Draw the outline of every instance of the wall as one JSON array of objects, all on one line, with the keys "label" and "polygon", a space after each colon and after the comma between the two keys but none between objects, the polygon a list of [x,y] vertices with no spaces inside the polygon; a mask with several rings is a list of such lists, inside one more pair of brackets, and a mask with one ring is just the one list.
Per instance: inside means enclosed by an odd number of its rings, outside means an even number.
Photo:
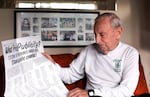
[{"label": "wall", "polygon": [[[148,0],[119,0],[117,1],[118,5],[118,10],[114,12],[121,18],[123,24],[124,30],[124,32],[122,36],[122,41],[128,43],[132,45],[139,50],[142,60],[148,85],[150,90],[150,70],[149,72],[150,66],[150,59],[149,61],[150,55],[150,48],[146,45],[149,44],[150,43],[148,40],[147,36],[150,36],[149,34],[150,30],[148,26],[150,25],[150,23],[147,23],[146,18],[150,21],[150,20],[148,17],[150,14],[146,7],[144,6],[147,4]],[[0,41],[10,39],[14,38],[13,37],[14,26],[13,19],[14,19],[13,14],[13,9],[0,9]],[[75,53],[79,52],[82,48],[45,48],[45,51],[51,54],[68,53]],[[1,44],[0,47],[0,54],[2,54]],[[100,11],[102,13],[106,11]],[[145,1],[147,3],[142,3]],[[147,26],[146,27],[146,28],[143,27]],[[143,46],[144,43],[145,45]],[[148,16],[147,14],[148,12]],[[145,39],[146,37],[146,41]],[[147,44],[145,44],[146,42]],[[144,30],[145,29],[147,30]]]},{"label": "wall", "polygon": [[[13,37],[13,10],[7,9],[0,9],[0,41],[10,39],[14,38]],[[1,44],[0,47],[0,56],[2,53]]]},{"label": "wall", "polygon": [[[139,41],[140,45],[140,52],[142,57],[142,61],[144,64],[145,73],[146,73],[147,82],[150,88],[150,37],[149,39],[150,33],[150,14],[149,9],[150,11],[150,5],[149,7],[150,3],[150,0],[144,0],[145,2],[140,1],[139,3],[140,7],[140,13],[141,11],[140,16],[140,22],[139,26],[140,30],[139,29],[140,33],[139,35],[140,37]],[[150,92],[150,89],[149,90]]]}]

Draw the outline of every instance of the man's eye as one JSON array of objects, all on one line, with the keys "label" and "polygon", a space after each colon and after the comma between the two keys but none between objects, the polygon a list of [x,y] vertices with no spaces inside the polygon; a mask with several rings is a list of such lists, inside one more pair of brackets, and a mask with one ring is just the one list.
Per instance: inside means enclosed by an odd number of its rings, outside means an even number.
[{"label": "man's eye", "polygon": [[101,36],[104,36],[104,34],[101,34]]},{"label": "man's eye", "polygon": [[105,37],[105,34],[103,33],[96,33],[96,36],[103,37]]},{"label": "man's eye", "polygon": [[106,35],[102,33],[98,34],[102,37],[104,37]]}]

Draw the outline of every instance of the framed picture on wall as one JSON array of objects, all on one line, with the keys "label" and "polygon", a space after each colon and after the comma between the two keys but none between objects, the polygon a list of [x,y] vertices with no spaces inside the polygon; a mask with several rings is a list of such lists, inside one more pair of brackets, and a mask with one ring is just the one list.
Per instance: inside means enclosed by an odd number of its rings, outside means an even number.
[{"label": "framed picture on wall", "polygon": [[33,36],[40,35],[41,39],[43,43],[44,47],[66,47],[81,46],[85,46],[95,42],[94,32],[93,31],[93,27],[95,19],[99,14],[99,12],[95,12],[71,11],[64,10],[58,11],[22,11],[16,10],[18,11],[14,11],[14,20],[15,26],[14,37],[16,38],[20,37]]}]

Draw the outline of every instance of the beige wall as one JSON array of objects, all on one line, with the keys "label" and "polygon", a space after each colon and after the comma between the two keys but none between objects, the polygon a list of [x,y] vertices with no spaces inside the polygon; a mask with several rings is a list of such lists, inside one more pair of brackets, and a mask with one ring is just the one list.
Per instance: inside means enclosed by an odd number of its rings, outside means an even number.
[{"label": "beige wall", "polygon": [[[146,23],[146,19],[144,23],[142,18],[146,18],[147,12],[149,17],[150,16],[150,12],[143,9],[143,6],[141,6],[143,1],[144,0],[119,0],[117,1],[118,5],[118,10],[114,12],[121,18],[123,24],[124,30],[124,32],[122,36],[122,41],[128,43],[132,45],[139,50],[139,51],[141,55],[142,61],[144,68],[147,81],[147,82],[150,88],[150,70],[149,72],[150,66],[150,59],[149,61],[150,55],[150,48],[144,45],[144,48],[142,44],[146,43],[150,43],[148,40],[144,40],[146,36],[150,36],[148,33],[150,30],[143,30],[146,29],[142,27],[147,25],[148,26],[150,26]],[[0,41],[10,39],[12,39],[14,34],[14,30],[13,26],[14,28],[13,18],[14,20],[13,13],[13,9],[0,9]],[[68,53],[75,53],[79,52],[82,48],[45,48],[45,51],[51,54]],[[2,50],[0,45],[0,54],[2,54]],[[106,11],[100,11],[102,13]],[[145,16],[141,15],[143,14],[143,11]],[[142,26],[141,25],[142,23]],[[144,34],[143,32],[144,31]]]}]

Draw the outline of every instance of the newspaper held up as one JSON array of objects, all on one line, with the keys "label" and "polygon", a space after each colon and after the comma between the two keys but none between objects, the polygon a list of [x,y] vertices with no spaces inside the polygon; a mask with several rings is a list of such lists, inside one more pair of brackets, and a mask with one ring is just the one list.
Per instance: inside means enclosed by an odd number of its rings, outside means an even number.
[{"label": "newspaper held up", "polygon": [[54,64],[42,55],[41,53],[44,52],[42,43],[39,36],[28,36],[30,37],[26,37],[14,39],[10,40],[2,41],[2,45],[4,58],[5,64],[5,81],[6,79],[5,91],[4,96],[7,97],[67,97],[68,90],[67,89],[57,74],[56,70],[55,72]]}]

